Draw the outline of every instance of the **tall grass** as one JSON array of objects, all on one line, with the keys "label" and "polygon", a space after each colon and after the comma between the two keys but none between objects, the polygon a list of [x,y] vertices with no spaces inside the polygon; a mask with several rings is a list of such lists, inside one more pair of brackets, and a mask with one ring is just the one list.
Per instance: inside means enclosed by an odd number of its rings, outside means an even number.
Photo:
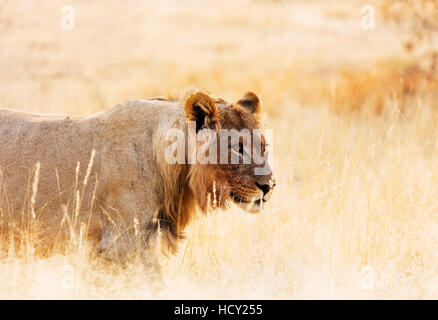
[{"label": "tall grass", "polygon": [[[124,265],[101,260],[82,240],[88,226],[74,223],[86,184],[94,185],[96,177],[87,174],[83,181],[77,180],[75,192],[65,210],[65,228],[69,230],[67,241],[59,239],[57,248],[46,254],[39,254],[37,231],[23,230],[18,234],[26,239],[26,255],[9,246],[11,235],[2,228],[2,243],[9,244],[0,261],[0,299],[17,298],[438,298],[438,292],[438,214],[438,121],[435,78],[423,78],[404,54],[396,30],[379,20],[376,30],[365,33],[359,26],[361,2],[351,1],[308,2],[268,1],[186,1],[183,6],[169,2],[158,3],[114,1],[110,3],[76,1],[77,28],[71,32],[59,29],[59,6],[50,1],[28,1],[28,7],[0,4],[0,20],[5,21],[0,40],[13,54],[0,50],[0,84],[0,103],[5,106],[47,112],[89,114],[131,98],[161,95],[193,85],[229,100],[237,100],[248,88],[260,94],[264,102],[266,126],[274,129],[274,170],[277,186],[262,215],[250,215],[236,208],[199,217],[187,228],[187,238],[176,255],[160,257],[162,281],[157,285],[147,274],[147,269],[136,258]],[[27,214],[32,212],[32,196],[38,193],[35,169],[28,182]],[[8,221],[7,191],[0,185],[0,219]],[[86,173],[93,162],[90,154],[90,164],[79,164]]]}]

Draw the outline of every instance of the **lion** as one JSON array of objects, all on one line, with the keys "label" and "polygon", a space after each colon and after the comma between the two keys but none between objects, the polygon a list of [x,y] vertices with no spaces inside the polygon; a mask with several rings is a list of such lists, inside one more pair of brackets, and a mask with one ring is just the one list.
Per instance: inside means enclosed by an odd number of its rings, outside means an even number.
[{"label": "lion", "polygon": [[[275,185],[271,170],[264,157],[266,144],[264,135],[257,138],[250,131],[261,128],[261,101],[255,93],[248,92],[234,104],[200,91],[193,92],[184,99],[136,99],[118,105],[112,109],[86,116],[40,114],[0,108],[0,190],[2,221],[18,221],[12,224],[20,233],[34,221],[38,228],[38,237],[49,246],[58,240],[70,236],[74,229],[80,229],[81,236],[93,242],[98,253],[110,256],[126,257],[132,247],[140,243],[142,247],[149,248],[159,236],[166,249],[174,253],[179,239],[184,238],[184,229],[197,211],[204,213],[217,209],[226,209],[230,203],[236,203],[249,212],[258,212],[271,194]],[[217,135],[221,129],[250,129],[239,137],[239,142],[227,149],[226,158],[233,154],[243,158],[244,152],[241,138],[261,144],[261,152],[250,156],[250,163],[186,163],[189,151],[183,157],[183,163],[169,163],[165,156],[172,142],[165,137],[170,130],[179,129],[187,138],[191,122],[194,126],[195,137],[207,128]],[[264,168],[262,174],[254,174],[255,168]],[[188,143],[183,151],[190,149]]]}]

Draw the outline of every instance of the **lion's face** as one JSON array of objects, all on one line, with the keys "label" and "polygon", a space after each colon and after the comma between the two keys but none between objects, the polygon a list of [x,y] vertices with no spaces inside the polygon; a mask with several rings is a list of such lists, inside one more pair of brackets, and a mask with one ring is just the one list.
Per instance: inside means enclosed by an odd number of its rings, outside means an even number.
[{"label": "lion's face", "polygon": [[[212,207],[226,207],[227,203],[232,201],[248,212],[255,213],[260,212],[264,204],[269,198],[275,185],[271,170],[267,161],[266,142],[260,126],[260,116],[261,108],[259,99],[254,93],[248,92],[237,103],[228,103],[221,99],[215,101],[205,93],[196,93],[187,99],[185,108],[187,119],[196,122],[197,135],[203,134],[203,129],[209,129],[214,135],[214,139],[209,139],[208,148],[204,146],[207,155],[211,155],[210,160],[217,159],[207,164],[196,163],[198,173],[197,178],[205,181],[206,192],[214,196],[209,199]],[[217,150],[217,155],[210,154]],[[197,196],[205,197],[205,193]]]}]

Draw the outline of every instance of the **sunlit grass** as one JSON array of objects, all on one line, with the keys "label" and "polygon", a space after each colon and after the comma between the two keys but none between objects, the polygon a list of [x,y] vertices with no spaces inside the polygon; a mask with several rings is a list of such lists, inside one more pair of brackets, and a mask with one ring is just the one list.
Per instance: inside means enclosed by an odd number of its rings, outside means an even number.
[{"label": "sunlit grass", "polygon": [[[2,106],[45,112],[89,114],[135,97],[162,96],[194,85],[229,100],[236,100],[247,90],[258,92],[264,102],[266,126],[274,129],[274,169],[278,187],[261,215],[250,215],[236,208],[199,217],[187,228],[187,238],[176,255],[159,257],[162,268],[161,282],[153,281],[142,263],[135,259],[125,265],[110,263],[96,256],[81,239],[81,226],[73,226],[69,241],[59,241],[57,249],[41,256],[36,230],[24,230],[20,235],[28,249],[21,253],[9,245],[0,262],[0,299],[23,298],[382,298],[438,298],[438,201],[438,125],[436,80],[421,77],[396,45],[399,35],[383,23],[372,33],[364,33],[358,26],[360,2],[291,2],[283,1],[205,2],[189,1],[182,5],[117,1],[111,3],[76,1],[77,28],[70,32],[59,28],[59,6],[52,1],[28,1],[28,7],[0,4],[0,21],[7,21],[0,30],[2,46],[11,50],[0,52],[0,102]],[[72,196],[71,203],[80,203],[83,181],[78,181],[78,197]],[[31,178],[29,182],[29,202],[36,189]],[[7,204],[0,209],[2,222],[7,215]],[[75,205],[65,215],[74,218]],[[2,238],[11,239],[10,235],[2,231]],[[85,183],[95,185],[94,176]],[[0,196],[4,204],[6,197],[1,191]]]}]

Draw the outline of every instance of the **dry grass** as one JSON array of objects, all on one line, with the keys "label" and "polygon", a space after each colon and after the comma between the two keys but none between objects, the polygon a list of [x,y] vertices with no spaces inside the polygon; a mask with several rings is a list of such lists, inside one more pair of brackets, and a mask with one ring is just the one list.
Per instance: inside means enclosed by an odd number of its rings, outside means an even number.
[{"label": "dry grass", "polygon": [[76,30],[64,30],[59,27],[61,2],[30,1],[0,3],[0,105],[36,111],[88,114],[131,98],[161,95],[193,85],[233,101],[248,89],[258,92],[264,100],[268,128],[274,128],[275,172],[278,186],[264,213],[250,216],[236,208],[198,218],[187,230],[188,238],[177,255],[161,258],[163,282],[156,287],[141,264],[134,262],[124,267],[104,263],[76,244],[71,244],[68,254],[54,253],[44,258],[39,257],[29,241],[30,251],[27,255],[12,253],[0,260],[0,299],[25,298],[438,298],[438,115],[435,78],[424,78],[407,63],[395,27],[379,20],[374,31],[360,30],[360,1],[187,1],[183,3],[134,1],[75,1]]}]

